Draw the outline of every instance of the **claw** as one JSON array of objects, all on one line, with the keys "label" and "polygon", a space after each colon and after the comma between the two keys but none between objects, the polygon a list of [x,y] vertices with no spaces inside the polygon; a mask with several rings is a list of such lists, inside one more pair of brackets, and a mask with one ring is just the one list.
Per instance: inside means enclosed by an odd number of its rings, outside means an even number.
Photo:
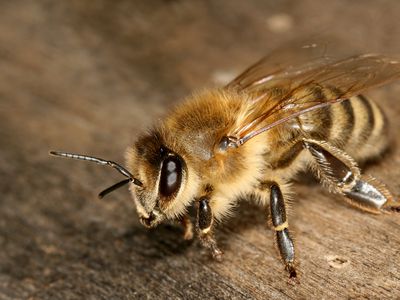
[{"label": "claw", "polygon": [[219,248],[215,247],[212,250],[212,255],[213,259],[214,259],[219,262],[221,262],[223,257],[223,253]]},{"label": "claw", "polygon": [[289,274],[289,278],[288,283],[294,285],[294,284],[298,284],[300,283],[298,278],[297,276],[297,272],[294,267],[295,266],[289,265],[287,265],[285,269]]}]

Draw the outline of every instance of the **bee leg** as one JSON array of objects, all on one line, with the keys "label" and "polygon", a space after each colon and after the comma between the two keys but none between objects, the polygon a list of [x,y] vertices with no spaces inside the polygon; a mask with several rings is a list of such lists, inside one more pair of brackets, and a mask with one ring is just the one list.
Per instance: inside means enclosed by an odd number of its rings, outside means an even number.
[{"label": "bee leg", "polygon": [[212,231],[213,219],[212,210],[209,204],[209,199],[206,197],[202,197],[198,202],[197,226],[200,241],[203,246],[211,250],[211,253],[214,259],[218,260],[222,260],[222,251],[218,247],[216,242],[213,236]]},{"label": "bee leg", "polygon": [[354,160],[343,151],[333,146],[326,142],[311,140],[303,140],[305,148],[309,150],[316,162],[314,168],[318,176],[324,185],[332,192],[344,195],[350,204],[369,212],[375,213],[388,212],[400,212],[400,202],[395,201],[393,197],[386,187],[371,177],[362,177],[359,169]]},{"label": "bee leg", "polygon": [[183,236],[184,240],[192,240],[193,238],[193,225],[188,215],[187,214],[180,218],[180,222],[182,225],[184,229],[184,233]]},{"label": "bee leg", "polygon": [[382,184],[375,179],[371,177],[364,178],[355,180],[354,185],[349,189],[342,191],[350,203],[372,213],[381,213],[400,212],[400,202],[395,200],[387,188]]},{"label": "bee leg", "polygon": [[272,223],[280,256],[285,264],[285,269],[288,271],[290,279],[294,279],[298,276],[294,265],[295,263],[295,252],[293,240],[291,238],[289,233],[288,224],[285,206],[285,202],[280,188],[277,183],[272,183],[270,187],[270,208]]}]

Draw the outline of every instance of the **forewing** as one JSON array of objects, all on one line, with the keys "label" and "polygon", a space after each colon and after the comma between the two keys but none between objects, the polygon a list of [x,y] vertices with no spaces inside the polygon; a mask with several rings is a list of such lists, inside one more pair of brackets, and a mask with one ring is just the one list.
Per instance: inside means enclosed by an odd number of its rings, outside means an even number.
[{"label": "forewing", "polygon": [[232,88],[241,90],[249,88],[263,83],[278,76],[299,72],[305,72],[308,70],[313,69],[319,66],[328,64],[334,60],[338,60],[342,57],[348,57],[355,54],[337,46],[343,44],[331,38],[316,38],[306,40],[302,39],[289,42],[284,44],[271,52],[246,70],[225,87]]},{"label": "forewing", "polygon": [[255,65],[227,86],[245,92],[252,104],[248,114],[232,135],[238,137],[238,143],[242,144],[251,138],[273,127],[296,117],[306,112],[332,104],[359,94],[367,89],[387,83],[400,77],[400,62],[385,56],[375,54],[359,55],[337,61],[331,56],[316,57],[310,62],[299,66],[287,65],[279,69],[275,67],[269,68],[265,60],[259,61],[260,65]]}]

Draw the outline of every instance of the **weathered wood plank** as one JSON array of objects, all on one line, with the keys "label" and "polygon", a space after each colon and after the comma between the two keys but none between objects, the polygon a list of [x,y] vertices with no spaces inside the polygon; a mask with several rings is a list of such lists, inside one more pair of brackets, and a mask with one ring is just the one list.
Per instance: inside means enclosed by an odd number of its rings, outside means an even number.
[{"label": "weathered wood plank", "polygon": [[[258,58],[280,40],[315,32],[316,24],[322,24],[335,34],[352,44],[367,41],[372,49],[392,51],[400,50],[399,27],[400,3],[364,1],[362,5],[339,0],[333,3],[254,1],[218,1],[207,3],[180,1],[161,1],[151,4],[144,1],[57,1],[2,1],[0,5],[0,176],[0,299],[36,299],[215,298],[257,299],[342,298],[398,298],[400,283],[400,216],[374,216],[355,210],[313,184],[298,184],[290,218],[291,228],[295,231],[301,283],[293,287],[286,282],[286,275],[274,249],[273,234],[265,225],[265,210],[244,202],[237,209],[237,215],[220,227],[217,236],[225,253],[223,263],[213,262],[199,244],[182,241],[182,229],[172,224],[148,231],[140,225],[127,191],[120,190],[101,201],[96,199],[97,192],[120,178],[116,173],[93,165],[49,158],[48,149],[61,149],[97,155],[122,162],[124,150],[137,135],[189,91],[222,80]],[[382,161],[369,167],[367,172],[387,183],[397,196],[400,190],[400,152],[395,147]],[[386,105],[393,128],[399,128],[400,105],[396,98],[400,91],[398,84],[371,93]],[[285,12],[290,19],[279,28],[279,12]]]}]

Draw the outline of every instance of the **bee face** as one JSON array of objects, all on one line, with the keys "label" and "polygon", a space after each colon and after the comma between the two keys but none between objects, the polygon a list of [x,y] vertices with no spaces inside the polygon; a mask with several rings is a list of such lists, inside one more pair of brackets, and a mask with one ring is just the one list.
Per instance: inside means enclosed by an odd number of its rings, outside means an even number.
[{"label": "bee face", "polygon": [[132,185],[130,190],[134,199],[141,222],[147,227],[155,227],[165,219],[170,217],[170,211],[184,186],[186,181],[186,164],[182,157],[162,144],[159,134],[154,133],[143,137],[138,140],[133,148],[129,149],[127,155],[128,163],[134,175],[135,173],[144,185],[140,186]]}]

